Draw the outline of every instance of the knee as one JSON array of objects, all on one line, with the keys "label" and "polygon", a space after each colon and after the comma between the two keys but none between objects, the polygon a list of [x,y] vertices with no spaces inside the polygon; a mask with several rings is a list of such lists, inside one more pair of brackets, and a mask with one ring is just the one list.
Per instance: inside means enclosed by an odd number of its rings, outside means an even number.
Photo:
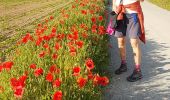
[{"label": "knee", "polygon": [[125,40],[123,39],[119,40],[118,41],[118,47],[121,48],[125,48]]},{"label": "knee", "polygon": [[138,40],[131,40],[131,44],[132,48],[138,48],[139,45]]}]

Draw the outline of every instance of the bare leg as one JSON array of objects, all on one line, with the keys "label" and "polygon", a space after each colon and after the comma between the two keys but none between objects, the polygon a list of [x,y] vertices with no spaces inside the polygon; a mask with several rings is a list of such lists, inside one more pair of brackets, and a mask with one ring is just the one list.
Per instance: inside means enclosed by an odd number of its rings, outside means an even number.
[{"label": "bare leg", "polygon": [[133,51],[134,55],[134,60],[136,65],[140,65],[141,63],[141,50],[139,42],[139,39],[132,39],[130,40]]},{"label": "bare leg", "polygon": [[126,49],[125,42],[126,44],[125,39],[125,37],[120,37],[122,38],[118,38],[118,46],[120,53],[121,60],[126,60]]},{"label": "bare leg", "polygon": [[122,73],[127,71],[126,60],[126,48],[125,41],[125,37],[120,37],[122,38],[118,38],[118,46],[120,53],[121,60],[121,64],[119,68],[115,71],[115,74],[119,75],[122,74]]}]

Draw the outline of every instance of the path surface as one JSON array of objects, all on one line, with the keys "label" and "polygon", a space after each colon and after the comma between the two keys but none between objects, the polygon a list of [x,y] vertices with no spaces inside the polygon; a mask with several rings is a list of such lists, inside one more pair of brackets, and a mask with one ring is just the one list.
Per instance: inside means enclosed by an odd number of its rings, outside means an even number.
[{"label": "path surface", "polygon": [[154,5],[146,1],[142,3],[143,10],[145,17],[145,24],[147,35],[146,34],[147,41],[146,45],[141,44],[143,54],[142,59],[142,65],[143,79],[140,81],[133,83],[128,82],[126,81],[126,77],[131,74],[133,70],[133,66],[134,62],[133,61],[132,50],[128,41],[127,42],[127,52],[129,53],[127,56],[128,68],[128,72],[118,76],[114,74],[114,70],[118,68],[119,67],[120,59],[118,56],[117,42],[115,38],[114,37],[110,37],[110,42],[112,43],[112,47],[110,50],[110,54],[112,55],[111,60],[111,65],[109,68],[109,72],[110,72],[112,76],[110,84],[106,89],[104,93],[104,100],[170,100],[170,37],[170,12],[169,12]]}]

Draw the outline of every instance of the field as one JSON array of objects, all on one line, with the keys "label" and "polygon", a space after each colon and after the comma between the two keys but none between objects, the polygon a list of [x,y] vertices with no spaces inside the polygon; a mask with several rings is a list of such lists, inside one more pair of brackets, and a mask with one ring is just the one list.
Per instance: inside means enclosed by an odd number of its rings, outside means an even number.
[{"label": "field", "polygon": [[20,37],[23,34],[25,34],[25,32],[29,32],[33,31],[32,29],[36,24],[40,22],[40,20],[45,19],[45,17],[49,17],[46,15],[52,14],[55,12],[56,15],[54,16],[58,16],[57,14],[58,10],[62,8],[67,6],[71,1],[67,0],[1,0],[0,5],[0,45],[0,54],[1,58],[3,56],[0,61],[4,59],[4,55],[5,56],[3,52],[9,52],[10,50],[15,48],[13,45]]},{"label": "field", "polygon": [[107,76],[108,57],[108,53],[107,51],[110,46],[109,46],[105,29],[105,17],[104,13],[105,9],[105,2],[102,0],[81,0],[69,1],[40,0],[22,1],[18,1],[14,2],[12,1],[2,2],[4,6],[0,8],[5,10],[1,16],[1,43],[0,41],[1,49],[1,58],[7,57],[5,59],[1,59],[0,68],[0,99],[5,100],[17,100],[21,99],[26,100],[86,100],[102,100],[102,88],[109,84],[109,80]]},{"label": "field", "polygon": [[151,2],[161,7],[170,11],[170,0],[148,0]]}]

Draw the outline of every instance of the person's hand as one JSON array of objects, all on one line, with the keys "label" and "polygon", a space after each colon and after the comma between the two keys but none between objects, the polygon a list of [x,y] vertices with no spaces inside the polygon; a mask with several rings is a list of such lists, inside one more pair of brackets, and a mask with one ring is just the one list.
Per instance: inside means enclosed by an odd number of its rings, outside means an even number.
[{"label": "person's hand", "polygon": [[145,0],[140,0],[142,2]]}]

